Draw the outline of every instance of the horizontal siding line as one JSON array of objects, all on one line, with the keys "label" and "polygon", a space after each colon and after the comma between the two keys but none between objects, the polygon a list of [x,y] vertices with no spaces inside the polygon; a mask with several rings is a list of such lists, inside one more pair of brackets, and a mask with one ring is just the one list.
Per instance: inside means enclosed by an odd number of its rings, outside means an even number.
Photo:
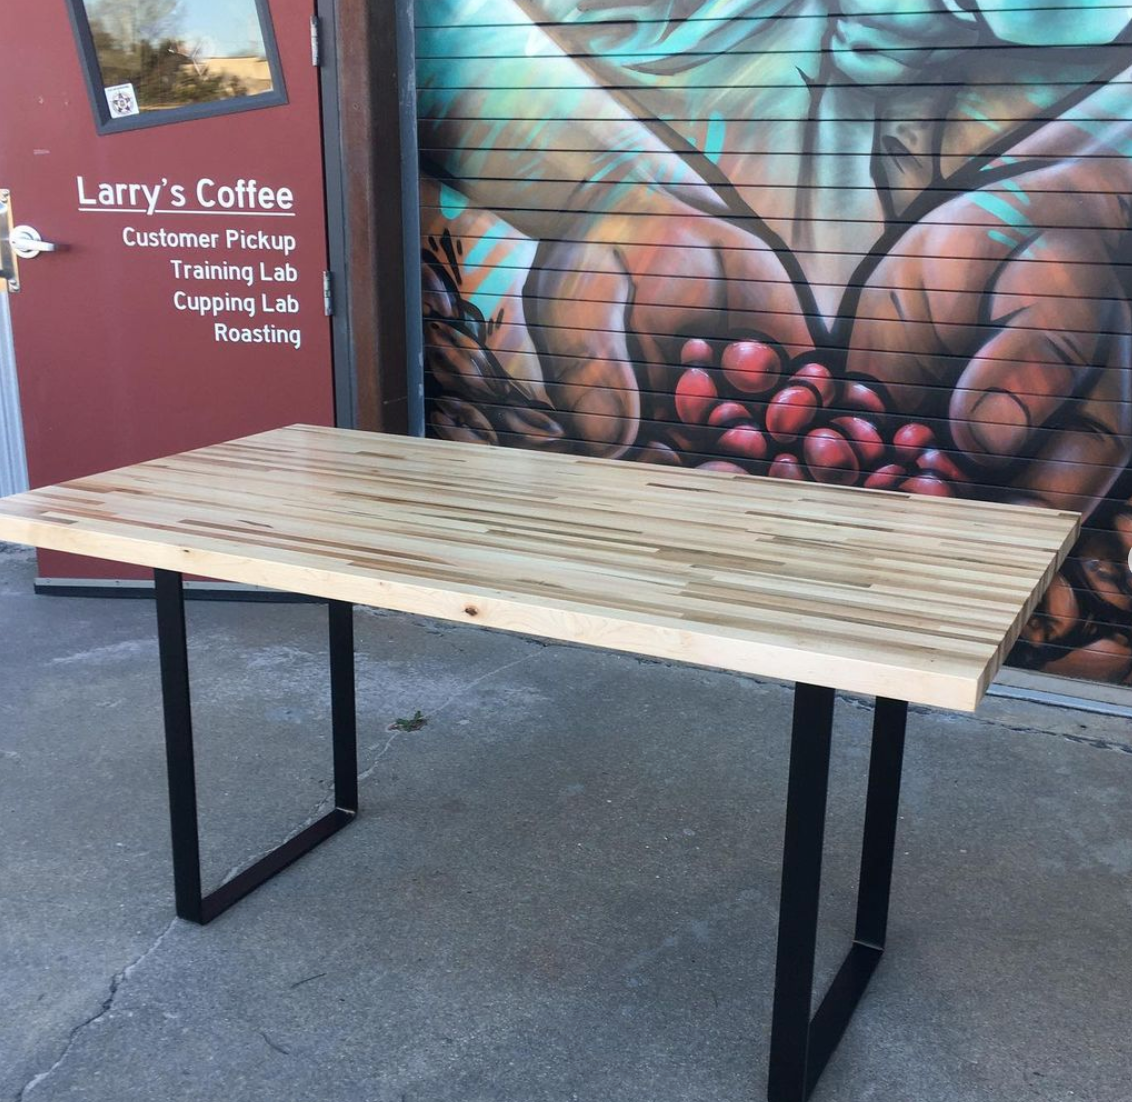
[{"label": "horizontal siding line", "polygon": [[[1100,629],[1114,629],[1125,635],[1132,635],[1132,614],[1105,600],[1098,592],[1085,587],[1070,585],[1066,586],[1079,602],[1092,606],[1084,616],[1079,615],[1066,622],[1077,625],[1067,636],[1094,626]],[[1045,610],[1032,613],[1032,618],[1045,623],[1060,622],[1061,618]],[[1077,565],[1082,560],[1071,557],[1065,561]],[[1101,558],[1100,562],[1115,563],[1121,560]],[[1029,646],[1041,647],[1045,645],[1031,642]]]},{"label": "horizontal siding line", "polygon": [[[581,125],[592,123],[625,125],[638,121],[628,117],[614,105],[606,115],[589,115],[551,116],[521,113],[523,104],[516,104],[516,112],[501,114],[478,112],[474,114],[417,115],[419,125],[451,125],[463,123],[522,122],[574,124]],[[1037,122],[1102,122],[1117,124],[1130,121],[1123,117],[1107,115],[1101,121],[1084,113],[1074,114],[1074,109],[1058,112],[1039,111],[1021,116],[990,114],[984,107],[978,121],[951,113],[941,116],[922,114],[906,120],[889,119],[890,122],[903,121],[914,123],[947,123],[966,124],[994,122],[1032,123]],[[801,123],[806,121],[795,113],[770,115],[726,115],[713,113],[711,117],[666,115],[662,121],[667,125],[677,124],[706,125],[713,122],[738,123],[754,126],[777,123]],[[871,118],[864,119],[859,115],[822,115],[823,122],[843,122],[872,127],[876,121]]]},{"label": "horizontal siding line", "polygon": [[[889,47],[881,51],[844,44],[817,42],[810,46],[784,48],[756,42],[760,39],[766,44],[769,34],[752,34],[747,43],[728,46],[726,54],[706,43],[700,43],[705,48],[676,51],[662,47],[633,49],[617,44],[603,50],[563,41],[585,37],[585,29],[566,27],[552,54],[530,55],[513,49],[513,41],[499,44],[508,49],[486,49],[467,52],[468,28],[452,28],[450,32],[417,37],[416,59],[427,62],[512,61],[534,66],[549,62],[583,62],[618,68],[633,68],[678,58],[683,62],[705,65],[720,59],[760,59],[865,57],[878,52],[885,60],[922,59],[956,61],[955,54],[962,54],[964,62],[989,53],[1010,63],[1035,59],[1035,46],[986,37],[971,39],[976,30],[972,25],[955,22],[956,38]],[[1109,43],[1075,48],[1114,53],[1126,49],[1126,45]],[[460,52],[444,49],[445,37],[457,44]],[[430,47],[438,47],[441,52],[425,52],[421,39]],[[833,24],[835,19],[826,17],[828,23]]]},{"label": "horizontal siding line", "polygon": [[[833,225],[876,226],[876,238],[902,227],[904,232],[919,227],[929,230],[984,231],[1016,232],[1021,236],[1061,230],[1082,232],[1097,231],[1123,234],[1128,231],[1120,225],[1103,226],[1087,218],[1088,211],[1081,210],[1082,220],[1078,223],[1045,221],[1036,224],[1016,226],[997,220],[978,221],[939,217],[943,212],[942,204],[923,219],[881,219],[837,217],[817,217],[770,214],[761,217],[716,215],[698,211],[667,213],[620,209],[610,212],[595,210],[564,211],[548,207],[527,207],[465,208],[465,213],[493,214],[499,219],[513,224],[511,216],[535,215],[558,217],[564,229],[578,218],[598,220],[603,217],[622,219],[660,219],[672,226],[706,224],[725,222],[732,227],[758,237],[764,224],[771,227],[785,225],[818,226]],[[646,239],[638,241],[628,234],[609,243],[621,247],[654,244]],[[442,208],[422,207],[422,214],[443,214]],[[571,239],[549,234],[540,240],[551,242]],[[858,256],[868,252],[868,247],[861,247]],[[590,239],[582,237],[579,243],[588,243]],[[685,247],[677,242],[672,242],[677,247]]]},{"label": "horizontal siding line", "polygon": [[[938,385],[930,383],[882,383],[865,376],[845,376],[834,372],[834,380],[840,382],[859,382],[869,386],[882,386],[895,401],[907,392],[916,395],[933,395],[940,391],[949,395],[974,388],[961,388],[955,385]],[[501,382],[511,381],[528,387],[555,386],[555,382],[543,373],[529,375],[519,374],[503,369],[503,375],[498,377]],[[1062,399],[1063,409],[1086,403],[1092,406],[1132,406],[1132,401],[1126,401],[1069,395]],[[564,357],[526,352],[513,352],[508,354],[512,363],[520,356],[530,361],[536,371],[544,364],[551,367],[554,361],[564,359],[572,363],[577,361],[577,357]],[[671,399],[672,390],[657,390],[646,385],[646,380],[639,379],[637,388],[627,388],[611,385],[601,388],[616,391],[628,390],[658,400]],[[649,365],[630,359],[629,364],[644,374],[651,366],[656,369],[683,373],[684,365]],[[765,396],[722,398],[719,401],[736,401],[743,405],[763,408],[767,404]],[[1041,398],[1047,393],[1012,387],[1011,393],[1020,398]],[[970,362],[968,357],[942,357],[932,357],[937,360],[957,360],[957,374]],[[452,348],[425,342],[425,352],[448,353]],[[595,357],[585,359],[587,363],[597,364],[617,362]],[[845,415],[870,416],[859,411],[845,409]],[[784,378],[792,375],[796,368],[788,368],[782,373]],[[1005,364],[1014,364],[1014,360],[1001,360]],[[488,376],[487,387],[495,376]]]},{"label": "horizontal siding line", "polygon": [[[1065,87],[1068,94],[1090,88],[1118,87],[1132,83],[1132,78],[1115,77],[1082,81],[1062,80],[1035,73],[1032,78],[1007,80],[980,80],[977,73],[956,79],[933,81],[902,81],[899,85],[901,92],[917,89],[1013,89],[1027,87],[1054,88]],[[430,81],[427,74],[419,74],[418,97],[431,91],[462,92],[499,92],[518,93],[544,91],[576,94],[579,89],[578,83],[537,83],[527,80],[504,83],[472,83],[465,79],[455,83],[442,83]],[[804,87],[800,81],[752,83],[733,81],[723,84],[680,84],[680,94],[701,91],[739,92],[765,90],[798,91]],[[604,82],[593,87],[609,92],[670,95],[673,89],[630,82],[624,83]],[[823,88],[870,89],[891,94],[892,83],[884,81],[854,81],[846,78],[841,80],[833,79],[823,82]],[[536,59],[524,58],[524,62],[545,80],[545,69],[557,59],[541,57]],[[436,59],[444,62],[444,75],[449,76],[455,67],[450,59]],[[566,58],[558,58],[571,72],[577,69],[576,63]]]},{"label": "horizontal siding line", "polygon": [[[858,342],[814,349],[812,358],[820,360],[832,356],[843,360],[847,354],[867,354],[878,359],[912,359],[913,353],[896,351],[889,348],[868,348]],[[529,326],[505,321],[503,329],[512,328],[517,333],[526,334],[532,330],[550,333],[560,331],[568,333],[585,332],[608,332],[587,328]],[[979,349],[979,345],[975,345],[971,353],[952,353],[942,352],[931,355],[931,359],[944,365],[952,361],[966,364]],[[1028,358],[1027,362],[1040,367],[1073,367],[1058,360]],[[528,351],[529,344],[524,339],[522,347],[516,348],[505,345],[493,348],[494,352],[522,353]],[[595,355],[586,357],[574,356],[565,358],[575,361],[582,359],[592,363],[613,362],[604,357]],[[660,334],[658,339],[682,343],[691,337],[683,335]],[[1016,363],[1016,359],[986,357],[987,362]],[[730,339],[739,340],[750,335],[736,333]],[[1078,365],[1078,370],[1091,370],[1091,365]],[[634,365],[644,367],[650,365],[637,359]],[[552,358],[544,353],[539,357],[544,360]],[[634,334],[630,333],[626,337],[631,342]],[[664,367],[672,365],[661,363],[654,366]],[[440,319],[426,319],[432,321]]]},{"label": "horizontal siding line", "polygon": [[[1132,630],[1132,611],[1118,610],[1109,602],[1103,600],[1098,593],[1086,584],[1077,584],[1073,578],[1067,576],[1065,580],[1071,592],[1084,596],[1101,605],[1105,611],[1126,617],[1121,625],[1126,630]],[[1107,542],[1119,542],[1121,538],[1115,529],[1084,525],[1081,530],[1081,537],[1073,548],[1078,551],[1083,550],[1081,546],[1109,536]],[[1126,563],[1127,551],[1120,557],[1110,557],[1093,555],[1073,554],[1067,557],[1065,565],[1080,568],[1085,564],[1094,561],[1100,563]],[[1128,509],[1115,511],[1128,513]],[[1132,604],[1132,595],[1127,600]],[[1114,621],[1111,626],[1118,626]]]},{"label": "horizontal siding line", "polygon": [[[988,292],[984,289],[920,283],[916,282],[905,285],[869,281],[863,284],[858,281],[845,284],[810,278],[806,284],[811,288],[819,288],[871,290],[876,293],[894,292],[931,293],[943,295],[975,295],[981,297]],[[765,287],[775,289],[796,285],[784,272],[782,279],[764,278],[746,279],[734,276],[712,275],[679,275],[680,280],[693,286],[703,283],[726,283],[728,287],[749,288]],[[478,265],[472,271],[499,272],[512,271],[516,279],[541,273],[558,273],[564,275],[588,275],[591,269],[540,264],[529,266],[496,263]],[[1058,294],[1035,291],[1023,296],[1039,303],[1047,300],[1107,303],[1126,300],[1121,296],[1101,297],[1074,294]],[[988,280],[997,273],[1001,261],[987,258],[969,262],[986,267]],[[1075,262],[1084,269],[1096,267],[1108,270],[1117,267],[1106,262],[1081,262]],[[506,294],[500,296],[517,302],[526,301],[529,296],[524,292],[516,295]],[[1062,263],[1035,259],[1011,263],[1055,264],[1061,268]],[[927,263],[956,258],[922,256],[911,259],[920,259]],[[463,288],[462,294],[475,296],[475,289]],[[565,301],[602,301],[574,297]],[[977,283],[978,273],[971,273],[971,283]],[[1018,297],[1019,293],[1004,294],[1010,297]],[[636,297],[635,302],[639,304],[642,300]],[[930,278],[931,272],[923,273]]]},{"label": "horizontal siding line", "polygon": [[[663,219],[677,224],[701,219],[713,222],[724,221],[741,230],[748,224],[753,228],[748,232],[757,233],[760,219],[747,216],[727,216],[692,210],[671,213],[629,210],[620,207],[614,211],[586,210],[563,211],[555,208],[534,206],[520,207],[511,205],[504,207],[467,207],[464,212],[491,214],[507,222],[509,214],[532,214],[559,215],[564,223],[579,217],[601,217]],[[937,206],[928,218],[891,220],[859,218],[826,218],[779,215],[764,217],[763,222],[818,225],[829,224],[839,225],[848,224],[879,227],[877,236],[896,227],[950,228],[980,230],[1008,230],[1015,228],[1002,221],[981,221],[937,220],[942,208]],[[1089,211],[1081,210],[1082,220],[1078,223],[1057,223],[1045,221],[1035,225],[1018,227],[1019,232],[1036,232],[1054,230],[1086,230],[1107,229],[1124,232],[1123,226],[1101,227],[1086,217]],[[613,243],[624,246],[634,244],[632,238],[623,238]],[[422,212],[443,212],[441,207],[422,206]]]},{"label": "horizontal siding line", "polygon": [[[564,438],[546,438],[553,446],[541,448],[532,444],[528,436],[511,432],[495,430],[495,436],[504,446],[524,448],[532,450],[549,450],[565,454],[587,454],[589,442],[572,437]],[[1042,505],[1058,509],[1071,509],[1069,505],[1048,505],[1047,499],[1057,501],[1060,497],[1068,500],[1082,495],[1062,493],[1052,490],[1031,490],[1007,486],[994,486],[1000,490],[1013,490],[1016,494],[1033,498],[1040,493]],[[693,453],[697,459],[705,462],[721,460],[721,456],[704,453]],[[1126,504],[1126,498],[1104,497],[1102,501],[1118,505]],[[981,497],[977,494],[971,496],[978,500],[995,501],[994,496],[989,494]],[[562,445],[576,443],[579,447],[572,449]],[[439,435],[430,424],[429,428],[431,435]],[[764,460],[760,465],[769,469],[770,463]],[[752,477],[770,477],[760,472]],[[974,483],[975,486],[987,487],[987,483]],[[626,462],[638,461],[625,458]],[[1102,532],[1109,530],[1097,529]]]},{"label": "horizontal siding line", "polygon": [[[1110,537],[1115,535],[1115,529],[1088,524],[1083,524],[1081,529],[1082,537],[1074,547],[1079,549],[1086,541],[1085,537]],[[1066,563],[1080,564],[1092,561],[1120,563],[1126,563],[1127,553],[1117,558],[1101,558],[1091,555],[1085,556],[1072,554],[1066,559]],[[1090,589],[1073,585],[1069,586],[1075,593],[1083,593],[1096,598],[1096,594]],[[1116,512],[1124,511],[1128,513],[1128,503],[1121,500],[1112,503],[1118,505],[1124,505],[1125,509],[1115,508]],[[1126,627],[1132,628],[1132,613],[1128,613],[1130,620]],[[1105,506],[1106,510],[1112,506]]]},{"label": "horizontal siding line", "polygon": [[[918,294],[922,291],[937,294],[958,302],[969,301],[975,306],[992,293],[1003,315],[1011,311],[1037,304],[1068,302],[1082,306],[1090,303],[1098,309],[1108,309],[1114,305],[1128,302],[1124,295],[1099,296],[1069,295],[1034,292],[1009,292],[980,288],[969,290],[909,287],[903,288],[869,284],[868,287],[880,293],[906,291]],[[738,280],[724,276],[685,277],[674,274],[662,278],[679,279],[694,286],[698,284],[723,284],[730,288],[772,288],[771,293],[794,286],[790,280]],[[511,302],[518,306],[531,303],[609,305],[607,299],[574,294],[567,298],[551,295],[539,295],[531,291],[520,294],[505,293],[497,296],[500,302]],[[671,294],[662,300],[652,300],[635,293],[628,309],[672,307],[673,298]],[[588,274],[583,270],[549,269],[564,274]],[[832,287],[839,290],[840,284],[809,283],[809,287]],[[867,320],[878,320],[872,316],[858,313],[857,317]],[[717,310],[723,307],[707,304],[703,310]],[[1025,329],[1030,326],[1013,324],[1010,328]],[[758,307],[749,307],[750,312],[756,312]]]},{"label": "horizontal siding line", "polygon": [[[968,469],[970,484],[985,486],[1010,486],[1018,463],[1041,461],[1040,451],[1065,429],[1043,428],[1033,429],[1033,450],[1016,453],[1008,465],[988,470],[974,464],[961,449],[945,446],[943,440],[934,448]],[[693,446],[707,449],[729,430],[701,425],[690,425],[677,420],[637,417],[637,425],[643,429],[666,435],[675,430],[693,439]],[[883,418],[849,410],[842,414],[828,408],[822,412],[822,422],[809,427],[815,428],[824,427],[826,414],[833,412],[838,416],[857,416],[871,423],[891,419],[904,423],[922,424],[934,429],[947,428],[951,422],[938,419],[895,414]],[[438,394],[426,400],[431,404],[452,397],[467,401],[480,410],[493,409],[499,411],[526,409],[552,414],[559,411],[542,410],[537,406],[495,402],[479,399],[464,399],[452,394]],[[1101,464],[1059,459],[1058,466],[1110,472],[1111,468]],[[807,428],[794,443],[773,443],[774,448],[794,452],[800,451]],[[698,450],[690,453],[709,459],[729,458],[716,450]],[[587,419],[621,420],[618,416],[587,413]],[[896,462],[890,447],[886,447],[885,463]],[[1132,446],[1132,434],[1124,439]],[[682,450],[666,439],[678,452]],[[739,457],[736,462],[746,462]]]},{"label": "horizontal siding line", "polygon": [[[541,29],[552,28],[574,28],[578,25],[560,20],[528,18],[527,14],[517,14],[513,20],[477,19],[473,26],[486,29],[533,25]],[[869,9],[870,18],[892,15],[899,16],[913,16],[925,14],[940,15],[940,9],[937,0],[923,0],[922,6],[893,4],[891,9]],[[631,19],[610,18],[595,22],[594,26],[612,31],[614,27],[651,26],[666,28],[673,20],[662,17],[654,18],[634,15]],[[829,14],[808,12],[796,13],[784,11],[774,16],[775,21],[803,21],[814,20],[829,21]],[[1027,10],[1047,12],[1065,11],[1080,12],[1080,5],[1072,3],[1055,3],[1045,4],[1035,2],[1027,5]],[[418,14],[413,24],[419,29],[447,29],[468,31],[468,24],[445,22],[431,23],[423,22]],[[1017,12],[1017,4],[979,3],[979,13]],[[750,23],[753,27],[766,23],[766,17],[737,15],[726,17],[727,24]],[[679,22],[690,24],[718,24],[724,21],[719,16],[690,15]],[[1090,9],[1126,8],[1126,4],[1115,3],[1103,4],[1091,4]],[[428,10],[426,0],[418,0],[416,6],[418,13]]]},{"label": "horizontal siding line", "polygon": [[[1047,332],[1045,328],[1016,325],[997,325],[987,322],[946,322],[908,319],[898,323],[906,330],[914,326],[926,327],[928,333],[936,332],[953,333],[977,347],[1006,330],[1039,334]],[[697,335],[705,339],[739,339],[744,336],[759,336],[746,327],[732,330],[722,338],[711,332],[699,334],[680,332],[676,328],[660,333],[635,328],[632,335],[654,337],[663,340],[687,340]],[[547,325],[527,319],[523,328],[531,332],[595,333],[606,332],[617,334],[619,330],[601,330],[591,325]],[[824,325],[824,317],[799,311],[777,312],[765,309],[750,308],[745,310],[732,310],[735,315],[758,315],[765,318],[812,319]],[[681,317],[696,313],[706,316],[721,313],[722,307],[706,305],[700,308],[656,305],[648,308],[653,311],[670,311]],[[1090,338],[1115,336],[1126,337],[1128,333],[1116,330],[1060,328],[1057,335]],[[886,352],[892,349],[871,349],[859,344],[834,346],[857,352]],[[1043,361],[1051,366],[1088,367],[1092,365],[1062,363],[1056,360]],[[865,317],[867,321],[889,322],[887,317]],[[770,343],[780,343],[768,332],[765,336]],[[575,299],[560,300],[574,306]],[[633,307],[625,304],[624,309],[628,314]]]},{"label": "horizontal siding line", "polygon": [[[588,193],[599,196],[607,192],[623,193],[629,189],[640,189],[648,193],[660,193],[678,201],[679,195],[714,197],[718,192],[715,186],[706,182],[690,182],[674,185],[672,190],[644,179],[596,180],[555,176],[523,180],[524,185],[532,190],[541,187],[584,187]],[[969,196],[991,194],[1008,198],[1017,193],[1017,181],[1027,176],[1064,166],[1060,165],[1038,164],[1032,169],[1007,178],[1015,187],[1008,187],[1001,181],[975,189],[958,182],[950,183],[946,177],[926,187],[892,187],[887,190],[894,194]],[[741,180],[733,182],[735,188],[756,188],[761,192],[783,193],[783,197],[825,193],[831,190],[880,196],[885,193],[874,184],[846,184],[835,189],[812,185],[758,181],[748,184]],[[444,186],[459,191],[462,185],[515,185],[514,176],[464,176]],[[1095,197],[1126,196],[1130,187],[1114,186],[1093,188],[1073,188],[1074,197]],[[1068,194],[1065,187],[1028,186],[1022,188],[1026,197]],[[465,209],[475,212],[492,212],[498,209],[522,209],[469,204]],[[1128,162],[1128,157],[1092,157],[1092,159]],[[444,209],[436,204],[426,204],[423,209],[432,211]],[[423,180],[430,185],[432,178],[424,175]],[[1128,181],[1132,185],[1132,170]]]},{"label": "horizontal siding line", "polygon": [[[804,225],[876,225],[878,238],[897,227],[935,229],[1017,231],[1021,233],[1036,233],[1051,230],[1108,230],[1114,232],[1127,232],[1121,225],[1104,226],[1083,218],[1081,222],[1044,222],[1015,228],[1001,221],[972,222],[938,219],[943,207],[936,207],[929,219],[894,219],[888,223],[881,219],[850,219],[846,217],[798,217],[785,214],[764,216],[763,222],[784,223]],[[614,212],[590,211],[561,211],[551,207],[526,206],[476,207],[474,213],[495,214],[501,221],[509,222],[508,214],[543,214],[558,215],[564,224],[580,217],[628,219],[663,219],[675,225],[686,222],[693,224],[697,221],[722,222],[757,236],[761,229],[759,220],[741,216],[729,217],[697,211],[668,214],[645,211],[627,211],[622,208]],[[653,244],[649,241],[636,242],[628,236],[609,243],[623,247]],[[442,213],[440,207],[421,207],[422,213],[435,212]],[[472,207],[466,207],[464,213],[472,212]],[[560,240],[548,237],[541,240]]]},{"label": "horizontal siding line", "polygon": [[[488,17],[476,20],[474,24],[446,22],[429,23],[414,19],[416,31],[466,33],[470,30],[513,29],[535,27],[545,32],[556,30],[568,34],[582,34],[588,26],[595,35],[602,33],[612,35],[618,27],[630,31],[636,28],[654,27],[659,31],[666,30],[675,20],[663,17],[649,18],[644,15],[620,19],[613,17],[590,23],[528,17],[522,14],[511,20],[499,20]],[[681,25],[729,25],[750,24],[751,33],[756,33],[770,22],[800,24],[811,22],[822,24],[835,22],[836,16],[826,12],[780,12],[771,17],[736,15],[726,17],[694,15],[678,18]],[[869,20],[890,16],[910,18],[931,14],[946,19],[947,13],[941,12],[938,3],[925,2],[922,6],[895,6],[885,10],[869,8]],[[1080,6],[1067,3],[1045,4],[1027,4],[1027,10],[1034,12],[1080,12]],[[1018,6],[979,3],[980,14],[1001,12],[1015,13]],[[1127,7],[1122,4],[1091,4],[1090,9],[1106,10]],[[988,32],[984,32],[984,40],[992,44],[998,41]],[[423,7],[424,0],[417,0],[417,8]],[[1062,47],[1062,49],[1080,49],[1088,47]]]},{"label": "horizontal siding line", "polygon": [[[1061,675],[1049,668],[1051,663],[1080,655],[1082,648],[1090,643],[1112,642],[1119,645],[1119,640],[1115,640],[1109,635],[1100,635],[1094,639],[1087,639],[1072,646],[1067,646],[1060,643],[1040,643],[1030,644],[1021,639],[1017,640],[1009,653],[1013,654],[1015,649],[1030,648],[1042,655],[1060,655],[1061,657],[1047,659],[1035,672],[1051,673],[1056,676],[1072,676],[1073,680],[1091,681],[1098,684],[1107,684],[1128,685],[1127,681],[1100,681],[1095,678],[1088,678],[1083,675]],[[1107,660],[1132,665],[1132,652],[1125,657],[1121,656]],[[1120,635],[1132,635],[1132,625],[1125,625]],[[1027,669],[1032,668],[1027,666],[1013,666],[1006,662],[1007,668],[1018,668]],[[1073,621],[1077,623],[1087,623],[1087,621]]]},{"label": "horizontal siding line", "polygon": [[[526,158],[551,156],[556,154],[617,155],[637,154],[652,160],[660,158],[686,159],[687,154],[679,150],[657,147],[642,136],[640,145],[609,149],[596,145],[557,145],[534,148],[529,144],[510,145],[492,144],[490,153],[512,153]],[[1127,156],[1118,152],[1106,153],[1081,152],[1080,143],[1059,150],[1043,147],[1041,154],[1023,155],[1018,160],[1011,179],[1031,171],[1062,167],[1064,162],[1127,161]],[[780,147],[756,148],[742,146],[721,148],[718,155],[804,157],[809,161],[843,163],[849,158],[871,159],[872,151],[810,151]],[[467,143],[453,142],[440,144],[427,140],[430,136],[425,134],[419,144],[419,152],[424,159],[436,154],[484,154],[483,145],[470,138]],[[941,153],[937,159],[944,164],[955,162],[958,168],[981,164],[988,166],[1001,164],[1008,151],[988,154]],[[1010,136],[1005,133],[987,136],[996,140]],[[1032,169],[1026,166],[1028,159],[1037,162]],[[576,123],[563,122],[577,130]],[[1092,145],[1104,144],[1098,140],[1088,143]],[[647,184],[652,182],[643,178],[640,183]],[[1120,134],[1120,140],[1126,140],[1126,135]],[[458,184],[459,176],[451,182]],[[1000,186],[1002,181],[991,181]]]},{"label": "horizontal siding line", "polygon": [[[762,252],[751,247],[739,248],[734,247],[682,244],[657,244],[650,247],[661,253],[671,251],[682,254],[694,249],[705,249],[714,253],[731,253]],[[619,238],[581,238],[561,235],[546,239],[547,244],[588,245],[622,248],[633,243]],[[790,252],[797,256],[849,256],[859,258],[864,255],[864,250],[844,250],[833,247],[825,249],[810,249],[791,247]],[[492,239],[498,244],[510,242],[538,244],[537,240],[529,237],[516,230],[510,235],[504,234]],[[894,259],[925,260],[921,252],[902,253],[898,251],[899,241],[885,256]],[[986,257],[951,251],[946,259],[954,260],[990,262]],[[1067,258],[1057,262],[1059,266],[1080,265],[1091,267],[1103,262],[1095,261],[1078,261]],[[1102,264],[1117,271],[1132,267],[1132,263],[1106,259]],[[1042,264],[1050,262],[1018,256],[1011,262],[1016,264],[1029,263]],[[421,237],[422,248],[430,243],[428,238],[439,235],[427,232],[422,226]],[[457,240],[479,241],[481,235],[455,234]]]},{"label": "horizontal siding line", "polygon": [[[1067,585],[1067,589],[1078,598],[1079,605],[1082,601],[1089,605],[1098,607],[1090,608],[1085,616],[1079,615],[1066,622],[1079,626],[1074,630],[1078,631],[1094,625],[1103,629],[1117,629],[1123,634],[1132,634],[1132,613],[1127,612],[1108,602],[1097,592],[1082,586]],[[1046,610],[1033,612],[1032,618],[1045,623],[1060,622],[1061,618]],[[1065,561],[1077,565],[1081,560],[1070,557]],[[1117,559],[1103,559],[1097,561],[1116,563]],[[1043,646],[1032,642],[1029,646]]]}]

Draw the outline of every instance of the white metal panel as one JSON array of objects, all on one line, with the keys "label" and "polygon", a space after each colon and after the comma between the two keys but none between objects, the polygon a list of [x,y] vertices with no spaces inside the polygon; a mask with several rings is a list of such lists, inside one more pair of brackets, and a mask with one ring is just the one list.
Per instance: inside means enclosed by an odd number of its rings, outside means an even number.
[{"label": "white metal panel", "polygon": [[28,489],[27,470],[14,351],[7,295],[0,295],[0,497]]}]

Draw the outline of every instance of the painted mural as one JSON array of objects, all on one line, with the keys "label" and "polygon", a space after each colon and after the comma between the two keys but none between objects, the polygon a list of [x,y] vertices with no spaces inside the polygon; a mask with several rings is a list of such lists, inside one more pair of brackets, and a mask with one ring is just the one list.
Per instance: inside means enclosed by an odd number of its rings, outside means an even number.
[{"label": "painted mural", "polygon": [[829,0],[419,0],[416,9],[422,178],[425,336],[430,431],[442,437],[823,482],[1047,504],[1083,512],[1087,531],[1012,655],[1014,664],[1077,677],[1132,684],[1132,391],[1132,268],[1132,53],[1128,8],[1078,0]]}]

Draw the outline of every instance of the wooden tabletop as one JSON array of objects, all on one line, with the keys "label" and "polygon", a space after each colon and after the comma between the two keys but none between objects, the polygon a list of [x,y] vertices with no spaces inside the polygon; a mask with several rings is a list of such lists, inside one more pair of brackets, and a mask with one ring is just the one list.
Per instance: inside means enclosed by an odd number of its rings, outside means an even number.
[{"label": "wooden tabletop", "polygon": [[1076,513],[813,484],[305,426],[293,426],[0,500],[0,539],[64,551],[750,673],[965,710],[973,710],[1079,532]]}]

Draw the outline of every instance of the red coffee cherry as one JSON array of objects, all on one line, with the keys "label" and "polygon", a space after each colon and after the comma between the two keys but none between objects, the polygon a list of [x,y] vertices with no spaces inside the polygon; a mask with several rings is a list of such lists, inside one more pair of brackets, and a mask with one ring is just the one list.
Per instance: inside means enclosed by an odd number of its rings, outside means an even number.
[{"label": "red coffee cherry", "polygon": [[772,347],[762,342],[750,340],[731,343],[724,349],[721,360],[722,371],[729,384],[742,394],[753,395],[765,394],[777,384],[781,366],[779,355]]},{"label": "red coffee cherry", "polygon": [[874,471],[865,479],[864,484],[865,488],[887,490],[895,489],[908,473],[905,468],[898,464],[887,464]]},{"label": "red coffee cherry", "polygon": [[751,421],[752,417],[751,410],[739,403],[731,401],[723,401],[714,407],[708,419],[708,424],[713,427],[729,427],[740,422]]},{"label": "red coffee cherry", "polygon": [[677,412],[683,422],[691,424],[699,424],[706,420],[714,403],[718,396],[715,383],[707,372],[699,368],[692,368],[684,372],[677,384],[675,392],[675,401]]},{"label": "red coffee cherry", "polygon": [[815,389],[823,406],[830,406],[835,393],[836,384],[828,368],[821,364],[814,362],[805,365],[793,374],[791,381],[808,384]]},{"label": "red coffee cherry", "polygon": [[794,455],[787,453],[781,453],[775,458],[768,473],[772,477],[798,481],[806,481],[806,477],[800,461]]},{"label": "red coffee cherry", "polygon": [[967,478],[959,466],[945,453],[937,449],[930,449],[923,452],[916,461],[916,465],[922,472],[935,474],[946,480],[966,482]]},{"label": "red coffee cherry", "polygon": [[830,423],[851,440],[862,468],[868,469],[876,466],[884,456],[885,446],[878,430],[871,422],[861,417],[848,416],[836,418]]},{"label": "red coffee cherry", "polygon": [[886,411],[883,402],[875,390],[859,382],[850,382],[845,385],[842,395],[842,404],[849,409],[855,409],[882,416]]},{"label": "red coffee cherry", "polygon": [[752,424],[745,424],[731,428],[722,435],[718,442],[719,449],[747,460],[760,460],[765,458],[767,453],[767,442],[762,432]]},{"label": "red coffee cherry", "polygon": [[806,436],[804,443],[804,456],[810,472],[816,481],[839,485],[851,485],[856,482],[859,469],[857,457],[849,441],[834,429],[820,428],[812,431]]},{"label": "red coffee cherry", "polygon": [[952,488],[945,482],[931,475],[920,475],[908,479],[901,484],[900,489],[905,492],[931,496],[946,497],[954,496]]},{"label": "red coffee cherry", "polygon": [[726,461],[709,461],[698,465],[697,470],[712,471],[734,474],[746,475],[748,472],[740,466],[734,463]]},{"label": "red coffee cherry", "polygon": [[934,443],[934,434],[928,426],[917,423],[910,423],[900,427],[893,436],[893,444],[897,458],[901,463],[910,464],[917,460],[921,452],[930,448]]},{"label": "red coffee cherry", "polygon": [[714,363],[714,353],[708,342],[701,339],[691,339],[684,344],[681,351],[681,363],[687,365],[710,365]]},{"label": "red coffee cherry", "polygon": [[783,443],[792,441],[809,426],[815,416],[818,405],[818,396],[809,386],[795,385],[787,387],[775,394],[771,400],[766,413],[766,427],[771,436],[777,441]]}]

